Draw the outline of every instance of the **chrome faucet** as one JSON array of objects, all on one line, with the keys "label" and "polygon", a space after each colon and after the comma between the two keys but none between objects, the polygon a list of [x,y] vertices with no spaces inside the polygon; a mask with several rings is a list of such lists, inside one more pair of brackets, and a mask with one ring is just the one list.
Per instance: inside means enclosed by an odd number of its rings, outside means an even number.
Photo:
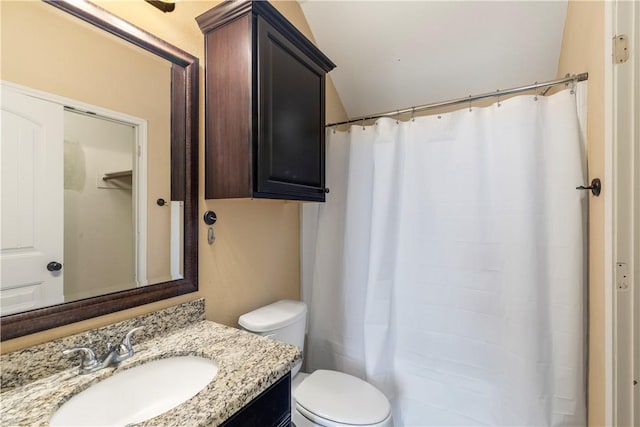
[{"label": "chrome faucet", "polygon": [[93,350],[87,347],[80,347],[64,350],[63,353],[66,356],[80,352],[83,355],[79,369],[79,374],[87,374],[110,366],[114,366],[123,361],[133,356],[134,352],[131,342],[131,337],[133,333],[141,329],[141,327],[137,327],[130,330],[118,345],[107,344],[107,351],[102,356],[98,358]]}]

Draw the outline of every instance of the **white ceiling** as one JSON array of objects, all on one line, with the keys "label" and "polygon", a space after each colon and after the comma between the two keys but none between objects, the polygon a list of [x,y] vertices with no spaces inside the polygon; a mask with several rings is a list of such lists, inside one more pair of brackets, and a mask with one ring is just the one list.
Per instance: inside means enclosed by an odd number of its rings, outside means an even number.
[{"label": "white ceiling", "polygon": [[299,0],[319,48],[338,66],[330,73],[349,117],[399,109],[553,79],[556,75],[567,5],[565,1],[343,1]]}]

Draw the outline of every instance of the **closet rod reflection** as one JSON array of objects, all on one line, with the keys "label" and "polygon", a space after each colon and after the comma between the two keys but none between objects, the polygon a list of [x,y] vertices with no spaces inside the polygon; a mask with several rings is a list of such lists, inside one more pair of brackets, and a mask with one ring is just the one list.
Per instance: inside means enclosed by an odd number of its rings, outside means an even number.
[{"label": "closet rod reflection", "polygon": [[563,78],[540,83],[535,83],[530,85],[502,90],[461,98],[413,107],[381,113],[357,117],[349,120],[328,124],[324,127],[330,127],[387,117],[395,117],[406,114],[419,112],[442,107],[473,102],[477,100],[524,92],[542,88],[549,88],[557,85],[588,80],[588,73],[583,73],[576,75],[568,75]]}]

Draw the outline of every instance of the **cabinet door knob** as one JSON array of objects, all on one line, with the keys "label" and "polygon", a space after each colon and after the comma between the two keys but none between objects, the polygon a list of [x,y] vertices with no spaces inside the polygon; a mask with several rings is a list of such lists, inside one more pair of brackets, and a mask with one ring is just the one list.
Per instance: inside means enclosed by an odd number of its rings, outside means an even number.
[{"label": "cabinet door knob", "polygon": [[52,261],[47,264],[47,270],[52,272],[55,271],[60,271],[62,268],[62,264],[58,262]]}]

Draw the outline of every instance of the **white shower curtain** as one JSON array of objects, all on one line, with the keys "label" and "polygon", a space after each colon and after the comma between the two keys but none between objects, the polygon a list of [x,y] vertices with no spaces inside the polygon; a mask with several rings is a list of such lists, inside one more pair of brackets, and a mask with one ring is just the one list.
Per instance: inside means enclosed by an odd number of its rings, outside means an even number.
[{"label": "white shower curtain", "polygon": [[518,426],[585,425],[585,338],[584,334],[585,262],[585,192],[574,189],[587,181],[576,97],[582,100],[587,86],[580,84],[578,96],[566,90],[548,97],[518,96],[486,108],[473,108],[399,123],[383,118],[373,126],[352,126],[349,132],[328,132],[327,155],[328,203],[304,205],[302,213],[302,255],[303,297],[310,307],[306,361],[309,372],[321,368],[336,369],[362,377],[381,389],[392,401],[395,425]]}]

